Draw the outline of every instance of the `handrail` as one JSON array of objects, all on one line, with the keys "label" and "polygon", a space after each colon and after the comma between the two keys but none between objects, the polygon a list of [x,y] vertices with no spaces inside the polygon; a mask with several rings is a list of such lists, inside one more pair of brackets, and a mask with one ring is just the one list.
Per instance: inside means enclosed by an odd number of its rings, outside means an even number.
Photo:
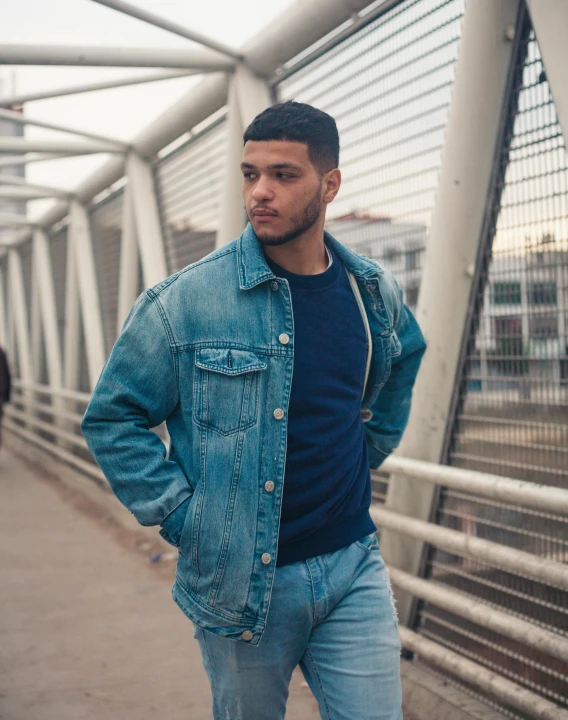
[{"label": "handrail", "polygon": [[503,568],[514,574],[526,576],[564,590],[568,591],[568,565],[507,546],[483,539],[454,530],[391,511],[376,505],[371,505],[370,512],[373,520],[380,526],[423,541],[436,547],[458,555],[475,559]]},{"label": "handrail", "polygon": [[430,482],[434,484],[475,493],[484,497],[530,507],[535,509],[568,515],[568,490],[561,488],[495,475],[396,456],[390,456],[381,466],[381,470],[390,473],[399,473],[404,476]]},{"label": "handrail", "polygon": [[23,381],[19,379],[15,379],[12,384],[15,388],[46,394],[57,396],[72,400],[88,403],[91,397],[90,393],[73,390],[35,383]]}]

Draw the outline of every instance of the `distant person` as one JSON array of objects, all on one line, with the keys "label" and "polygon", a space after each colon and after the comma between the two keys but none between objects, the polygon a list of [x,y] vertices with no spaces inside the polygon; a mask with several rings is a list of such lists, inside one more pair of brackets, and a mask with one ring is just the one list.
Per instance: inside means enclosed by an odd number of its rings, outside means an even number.
[{"label": "distant person", "polygon": [[[128,316],[93,394],[81,426],[89,446],[115,493],[143,525],[161,525],[160,534],[180,551],[172,597],[193,622],[211,687],[215,720],[282,720],[292,672],[299,665],[319,704],[322,719],[402,720],[398,625],[388,578],[369,510],[371,499],[370,468],[378,468],[399,442],[409,416],[412,390],[425,348],[423,336],[392,275],[374,261],[354,253],[324,230],[326,208],[340,190],[339,139],[334,118],[308,105],[286,101],[259,114],[245,132],[241,169],[244,204],[250,221],[241,236],[141,294]],[[166,420],[171,440],[169,458],[159,438],[149,429]]]},{"label": "distant person", "polygon": [[0,346],[0,448],[2,443],[2,421],[4,404],[9,402],[11,397],[11,377],[6,354]]}]

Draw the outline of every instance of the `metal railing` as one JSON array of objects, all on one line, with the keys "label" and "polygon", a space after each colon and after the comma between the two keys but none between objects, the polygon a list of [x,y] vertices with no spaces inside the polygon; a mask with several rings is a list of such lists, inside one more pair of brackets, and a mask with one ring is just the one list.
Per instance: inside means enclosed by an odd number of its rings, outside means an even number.
[{"label": "metal railing", "polygon": [[[15,380],[14,399],[6,407],[6,429],[108,487],[106,480],[90,455],[79,429],[82,413],[90,398],[89,394]],[[543,553],[528,552],[477,537],[469,532],[456,530],[395,513],[378,504],[372,504],[370,513],[379,528],[388,528],[409,536],[421,539],[437,549],[503,569],[510,573],[529,578],[562,591],[568,591],[568,556],[558,559]],[[395,568],[388,567],[391,584],[454,616],[472,622],[524,646],[529,654],[539,653],[562,663],[568,662],[568,636],[520,614],[512,615],[506,608],[431,579],[420,578]],[[423,482],[474,493],[479,497],[511,503],[536,511],[549,512],[568,518],[568,490],[478,472],[391,456],[383,465],[384,471],[410,476]],[[400,626],[399,630],[403,647],[434,666],[516,710],[536,718],[568,720],[568,711],[495,671],[419,634],[410,628]]]}]

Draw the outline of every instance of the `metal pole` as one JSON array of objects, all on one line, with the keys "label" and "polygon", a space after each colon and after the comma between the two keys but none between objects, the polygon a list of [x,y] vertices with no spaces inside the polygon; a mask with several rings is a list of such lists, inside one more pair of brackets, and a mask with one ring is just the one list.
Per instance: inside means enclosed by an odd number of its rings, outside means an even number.
[{"label": "metal pole", "polygon": [[18,137],[0,137],[0,153],[19,153],[23,154],[29,152],[65,153],[70,152],[76,154],[109,153],[122,153],[125,149],[117,147],[115,144],[105,144],[100,142],[86,141],[52,140],[35,140]]},{"label": "metal pole", "polygon": [[404,627],[400,627],[399,632],[403,647],[418,654],[435,665],[495,698],[539,720],[568,720],[568,711],[562,709],[558,706],[515,683],[454,652],[415,633]]},{"label": "metal pole", "polygon": [[28,220],[25,216],[21,215],[8,213],[0,213],[0,226],[17,227],[35,227],[38,223]]},{"label": "metal pole", "polygon": [[546,629],[540,627],[481,601],[473,595],[464,593],[437,582],[428,581],[387,566],[390,582],[429,603],[512,639],[566,662],[568,661],[568,638]]},{"label": "metal pole", "polygon": [[49,153],[51,154],[33,155],[26,155],[24,156],[20,155],[0,157],[0,167],[16,167],[33,162],[46,161],[75,156],[78,153]]},{"label": "metal pole", "polygon": [[88,213],[80,203],[74,200],[71,204],[71,239],[75,256],[75,266],[78,283],[89,377],[90,387],[94,389],[105,362],[106,358],[101,309]]},{"label": "metal pole", "polygon": [[121,247],[118,306],[117,313],[117,336],[121,332],[124,321],[138,295],[139,259],[133,205],[131,195],[132,189],[128,182],[125,188],[123,198]]},{"label": "metal pole", "polygon": [[57,314],[52,264],[48,238],[44,230],[36,228],[33,239],[33,255],[34,281],[37,286],[44,332],[47,372],[49,383],[52,387],[60,388],[62,384],[62,364],[60,338]]},{"label": "metal pole", "polygon": [[556,111],[562,130],[566,146],[568,146],[568,85],[566,81],[566,68],[568,61],[568,4],[563,0],[526,0],[535,33],[539,46],[547,78],[554,101]]},{"label": "metal pole", "polygon": [[[429,345],[414,388],[411,414],[399,451],[401,456],[438,463],[441,459],[465,330],[469,316],[469,305],[475,266],[482,235],[513,55],[514,44],[510,39],[516,26],[519,12],[519,0],[494,0],[490,2],[471,2],[466,5],[452,100],[445,137],[444,153],[416,316]],[[386,502],[387,507],[401,514],[426,520],[431,517],[436,496],[436,488],[419,480],[396,475],[390,479]],[[387,564],[414,574],[420,574],[423,561],[424,543],[387,529],[381,533],[381,548]],[[413,598],[406,593],[397,593],[399,616],[404,624],[412,622]]]},{"label": "metal pole", "polygon": [[31,349],[32,355],[32,364],[35,382],[42,382],[41,373],[43,358],[41,315],[40,301],[37,284],[34,277],[35,272],[34,265],[34,259],[32,254],[32,266],[30,296],[31,294],[30,323]]},{"label": "metal pole", "polygon": [[29,333],[28,310],[24,287],[23,271],[20,254],[17,250],[11,249],[8,254],[9,287],[10,299],[8,307],[13,319],[18,360],[19,378],[29,382],[33,382],[34,376]]},{"label": "metal pole", "polygon": [[521,505],[543,511],[558,514],[568,514],[568,489],[517,480],[501,476],[427,462],[392,455],[381,465],[381,470],[417,480],[424,484],[430,483],[480,495],[498,501]]},{"label": "metal pole", "polygon": [[128,150],[128,144],[121,141],[85,131],[80,130],[31,118],[19,112],[15,112],[0,108],[0,119],[8,120],[11,122],[23,125],[30,125],[78,135],[115,146],[120,149],[124,150]]},{"label": "metal pole", "polygon": [[[260,75],[268,77],[279,67],[339,26],[353,18],[353,14],[363,10],[368,4],[368,0],[352,0],[347,4],[342,0],[303,0],[303,3],[294,3],[268,26],[244,45],[242,51],[248,68],[254,68]],[[228,81],[226,74],[209,77],[195,86],[134,139],[133,145],[141,156],[152,156],[183,133],[209,117],[226,104]],[[124,158],[114,157],[77,187],[74,194],[83,202],[88,202],[97,194],[122,177],[124,170]],[[41,217],[40,225],[48,227],[64,218],[67,213],[67,207],[59,203]],[[22,233],[17,236],[18,243],[27,241],[30,233]]]},{"label": "metal pole", "polygon": [[[79,365],[80,313],[80,303],[77,279],[76,262],[72,232],[72,228],[68,227],[67,233],[66,266],[65,313],[64,356],[63,379],[64,387],[69,390],[77,390],[79,386]],[[69,407],[74,410],[74,404]]]},{"label": "metal pole", "polygon": [[47,91],[17,95],[0,98],[0,107],[10,108],[16,106],[22,105],[28,102],[96,91],[165,80],[182,77],[186,77],[201,74],[200,70],[173,70],[175,71],[162,72],[110,81],[72,86]]},{"label": "metal pole", "polygon": [[3,274],[0,270],[0,346],[7,349],[7,340],[6,313],[7,306],[4,285]]},{"label": "metal pole", "polygon": [[133,207],[144,280],[146,287],[150,287],[164,280],[168,275],[165,253],[153,176],[150,164],[132,151],[127,158],[127,171],[130,188],[130,197]]},{"label": "metal pole", "polygon": [[243,66],[239,66],[231,77],[229,89],[229,104],[227,121],[228,127],[228,138],[225,164],[223,200],[220,225],[216,238],[216,248],[224,245],[240,235],[246,224],[246,213],[243,205],[242,192],[242,177],[240,166],[243,148],[243,132],[257,114],[272,104],[270,89],[266,81],[254,75]]},{"label": "metal pole", "polygon": [[197,32],[184,27],[167,19],[146,11],[123,0],[94,0],[95,2],[131,16],[153,25],[200,44],[229,57],[236,60],[242,59],[242,56],[234,49],[205,36]]},{"label": "metal pole", "polygon": [[29,45],[25,44],[11,45],[1,44],[0,49],[0,65],[47,65],[70,66],[153,67],[198,69],[200,72],[223,71],[229,70],[234,66],[234,62],[216,53],[205,50],[193,50],[115,47],[40,45]]},{"label": "metal pole", "polygon": [[53,189],[53,190],[19,186],[20,187],[8,187],[4,186],[0,188],[0,199],[21,200],[27,200],[58,197],[59,198],[67,196],[69,195],[63,191]]}]

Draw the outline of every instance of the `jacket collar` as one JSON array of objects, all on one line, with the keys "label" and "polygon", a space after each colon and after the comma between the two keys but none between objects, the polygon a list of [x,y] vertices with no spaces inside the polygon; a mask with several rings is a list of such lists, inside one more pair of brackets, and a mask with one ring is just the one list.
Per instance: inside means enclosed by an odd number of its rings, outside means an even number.
[{"label": "jacket collar", "polygon": [[[274,278],[274,274],[266,262],[262,248],[249,221],[237,242],[236,250],[239,279],[239,285],[241,289],[250,289],[264,281]],[[324,231],[325,240],[338,257],[348,271],[355,275],[362,277],[370,277],[379,273],[383,273],[383,269],[374,261],[360,256],[338,241],[329,232]]]}]

